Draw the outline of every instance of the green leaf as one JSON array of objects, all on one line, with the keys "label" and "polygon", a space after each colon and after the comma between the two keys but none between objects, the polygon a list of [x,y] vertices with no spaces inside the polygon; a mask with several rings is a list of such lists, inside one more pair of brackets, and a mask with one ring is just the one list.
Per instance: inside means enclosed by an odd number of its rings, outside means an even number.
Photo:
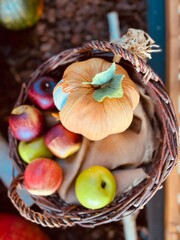
[{"label": "green leaf", "polygon": [[114,63],[112,63],[111,67],[107,69],[107,70],[97,74],[95,76],[92,80],[92,85],[99,86],[100,86],[109,82],[113,77],[115,73],[116,68],[116,64]]},{"label": "green leaf", "polygon": [[111,98],[120,98],[123,96],[122,81],[125,76],[126,75],[120,74],[115,74],[116,68],[116,64],[114,63],[112,63],[111,67],[107,69],[107,70],[97,74],[96,75],[92,80],[92,82],[83,82],[83,84],[91,84],[95,87],[97,87],[97,88],[94,92],[94,99],[99,102],[102,102],[106,97]]},{"label": "green leaf", "polygon": [[123,96],[122,81],[125,76],[126,75],[120,74],[114,74],[110,82],[103,87],[96,90],[95,89],[94,95],[94,99],[99,102],[102,102],[106,97],[111,98],[121,98]]},{"label": "green leaf", "polygon": [[113,62],[110,68],[109,68],[105,71],[99,73],[95,75],[96,76],[92,78],[92,82],[83,82],[83,84],[90,84],[96,87],[98,87],[107,83],[112,79],[115,73],[116,68],[116,64],[114,63]]}]

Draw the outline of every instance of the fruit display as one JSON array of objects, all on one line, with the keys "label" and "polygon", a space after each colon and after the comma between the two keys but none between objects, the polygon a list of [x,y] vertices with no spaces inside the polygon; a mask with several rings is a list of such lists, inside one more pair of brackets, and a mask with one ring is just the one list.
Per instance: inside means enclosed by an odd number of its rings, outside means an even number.
[{"label": "fruit display", "polygon": [[[100,12],[96,16],[102,15],[102,4],[89,4],[78,13],[80,4],[74,3],[74,10],[62,1],[58,0],[55,4],[48,0],[43,18],[34,28],[21,32],[16,39],[10,36],[9,42],[13,43],[13,48],[1,49],[8,58],[7,64],[11,71],[6,71],[2,80],[6,80],[7,72],[12,73],[9,77],[9,84],[5,84],[11,100],[10,109],[15,102],[14,108],[20,105],[27,105],[37,108],[43,114],[44,126],[40,135],[31,140],[26,141],[15,138],[10,128],[8,133],[11,158],[14,166],[19,172],[18,176],[13,175],[13,179],[8,190],[8,195],[15,207],[27,218],[46,226],[55,227],[65,227],[78,225],[86,227],[94,227],[101,224],[119,220],[144,206],[161,186],[176,162],[176,122],[172,104],[159,77],[148,64],[148,58],[154,50],[158,51],[156,43],[139,29],[133,37],[135,30],[131,28],[125,36],[115,41],[108,42],[107,21],[89,21],[88,13],[92,15],[93,6]],[[28,209],[24,204],[18,192],[19,187],[25,188],[24,183],[24,174],[27,167],[38,158],[48,158],[58,163],[63,172],[63,178],[61,184],[57,190],[49,196],[44,196],[31,194],[35,202],[35,213],[33,213],[34,207]],[[94,166],[101,166],[109,170],[115,178],[116,190],[114,200],[107,205],[93,210],[82,205],[75,194],[75,183],[82,172]],[[82,137],[80,149],[64,158],[56,156],[51,149],[52,157],[42,156],[34,157],[29,162],[25,162],[18,151],[18,147],[21,141],[29,143],[47,134],[56,124],[60,124],[69,131]],[[54,87],[53,98],[55,107],[44,109],[29,92],[32,86],[36,96],[35,85],[42,98],[47,95],[40,93],[44,91],[51,92],[51,88],[49,83],[42,85],[42,78],[54,78],[58,85]],[[13,77],[15,86],[18,92],[18,85],[23,81],[23,85],[17,99],[14,91],[9,91]],[[122,36],[129,27],[123,21]],[[112,4],[104,11],[105,15],[112,9]],[[73,12],[77,12],[76,21],[72,21]],[[100,28],[106,29],[105,35],[101,34]],[[129,83],[125,90],[124,85],[127,78]],[[137,172],[139,176],[134,174],[134,169],[142,170]],[[83,23],[78,15],[85,16]],[[4,34],[12,32],[2,29]],[[123,71],[116,72],[120,66]],[[127,129],[123,130],[123,126],[127,124]],[[115,131],[121,127],[120,133]],[[3,106],[8,106],[6,100]],[[118,112],[114,103],[117,103]],[[94,75],[93,70],[98,70]],[[140,104],[143,110],[140,112]],[[92,39],[102,39],[92,41]],[[104,68],[106,62],[108,66]],[[57,9],[62,10],[58,13]],[[13,31],[12,36],[16,35]],[[142,171],[146,174],[141,175]]]},{"label": "fruit display", "polygon": [[[18,153],[20,158],[26,165],[24,173],[24,183],[25,187],[30,194],[37,196],[48,196],[57,193],[62,200],[70,204],[77,204],[89,209],[101,209],[112,203],[117,194],[122,193],[136,182],[140,182],[149,177],[142,169],[139,175],[132,173],[135,177],[128,182],[130,186],[121,183],[121,167],[134,168],[138,168],[143,162],[150,162],[154,148],[152,128],[140,102],[140,97],[145,99],[145,95],[140,87],[132,81],[125,68],[114,62],[110,62],[100,58],[92,58],[87,60],[75,62],[67,66],[57,82],[58,76],[38,76],[29,86],[25,103],[14,108],[9,116],[9,127],[15,139],[18,139]],[[138,150],[134,142],[134,138],[140,146]],[[128,144],[130,144],[129,151],[127,151]],[[142,142],[149,142],[146,144],[140,144]],[[140,125],[135,121],[138,119]],[[149,155],[146,154],[147,149]]]},{"label": "fruit display", "polygon": [[59,164],[56,161],[55,157],[65,158],[77,152],[80,148],[82,139],[81,135],[71,132],[65,128],[61,123],[57,123],[57,120],[53,117],[55,113],[51,112],[55,107],[52,93],[57,81],[51,77],[43,77],[39,78],[29,87],[28,96],[29,101],[28,104],[16,106],[9,115],[9,127],[13,135],[18,141],[18,153],[22,161],[27,164],[24,175],[24,183],[27,190],[30,194],[45,196],[50,195],[57,191],[61,184],[63,179],[63,170]]}]

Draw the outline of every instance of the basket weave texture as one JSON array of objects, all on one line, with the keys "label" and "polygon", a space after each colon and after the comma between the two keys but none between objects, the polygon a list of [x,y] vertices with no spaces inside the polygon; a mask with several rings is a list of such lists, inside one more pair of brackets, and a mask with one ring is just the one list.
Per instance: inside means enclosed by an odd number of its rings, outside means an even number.
[{"label": "basket weave texture", "polygon": [[70,205],[63,201],[56,193],[48,197],[32,196],[36,206],[36,210],[27,206],[19,196],[17,189],[20,187],[24,189],[23,178],[23,173],[26,166],[19,157],[17,150],[18,141],[13,136],[9,129],[10,154],[15,168],[19,170],[19,175],[14,177],[8,191],[8,195],[15,206],[23,217],[43,226],[52,227],[64,227],[78,225],[85,227],[92,227],[113,221],[117,221],[143,207],[153,196],[161,186],[176,164],[177,154],[177,145],[178,139],[177,122],[173,106],[171,101],[160,78],[156,75],[149,65],[140,58],[122,47],[118,44],[101,41],[92,41],[78,48],[66,50],[44,62],[37,70],[33,72],[28,81],[22,85],[21,92],[15,106],[19,106],[26,102],[28,89],[32,82],[41,76],[48,74],[57,74],[61,77],[65,69],[68,65],[74,62],[96,57],[102,58],[112,63],[114,55],[120,56],[120,63],[127,71],[133,81],[141,85],[152,99],[154,106],[162,140],[151,162],[143,167],[145,171],[150,177],[131,189],[131,190],[115,198],[113,202],[105,208],[97,210],[90,210],[78,205]]}]

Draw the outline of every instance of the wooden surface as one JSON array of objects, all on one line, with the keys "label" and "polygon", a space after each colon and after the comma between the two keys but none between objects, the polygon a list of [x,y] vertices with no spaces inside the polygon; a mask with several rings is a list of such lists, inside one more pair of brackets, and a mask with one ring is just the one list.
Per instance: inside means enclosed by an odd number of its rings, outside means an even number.
[{"label": "wooden surface", "polygon": [[[177,0],[166,0],[166,77],[167,81],[166,82],[169,93],[174,105],[178,120],[180,126],[180,80],[178,80],[179,69],[180,59],[180,37],[179,39],[180,33],[180,17],[178,9],[180,2]],[[179,156],[177,167],[173,170],[171,174],[166,181],[165,186],[165,240],[180,240],[180,158]]]}]

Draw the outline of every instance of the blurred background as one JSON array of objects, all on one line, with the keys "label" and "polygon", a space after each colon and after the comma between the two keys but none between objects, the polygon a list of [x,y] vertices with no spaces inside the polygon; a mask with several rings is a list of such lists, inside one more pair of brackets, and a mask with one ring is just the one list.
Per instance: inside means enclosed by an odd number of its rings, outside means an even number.
[{"label": "blurred background", "polygon": [[[12,109],[19,92],[22,82],[27,80],[30,74],[44,61],[63,50],[70,48],[77,47],[91,40],[109,40],[109,36],[108,13],[115,12],[118,14],[119,26],[121,35],[125,34],[129,28],[136,28],[141,29],[149,33],[162,50],[160,53],[153,53],[152,59],[149,63],[157,74],[161,77],[165,84],[173,101],[178,119],[179,109],[179,84],[180,76],[179,71],[180,67],[179,52],[179,24],[180,4],[178,0],[110,0],[73,0],[69,1],[65,0],[30,0],[24,5],[22,0],[15,1],[1,0],[0,3],[0,94],[0,133],[3,141],[7,142],[8,115]],[[137,236],[139,240],[180,240],[180,227],[179,198],[179,182],[178,165],[165,184],[164,188],[158,192],[146,207],[137,213],[134,217],[136,226]],[[50,229],[39,227],[50,239],[55,239],[68,240],[81,238],[85,240],[106,239],[126,239],[123,227],[123,222],[117,222],[90,229],[75,227],[68,229]],[[0,197],[1,201],[0,208],[0,213],[8,213],[19,215],[8,198],[7,193],[8,183],[4,180],[4,176],[0,176]],[[0,146],[0,156],[4,149]],[[0,168],[2,167],[3,161],[0,161]]]}]

